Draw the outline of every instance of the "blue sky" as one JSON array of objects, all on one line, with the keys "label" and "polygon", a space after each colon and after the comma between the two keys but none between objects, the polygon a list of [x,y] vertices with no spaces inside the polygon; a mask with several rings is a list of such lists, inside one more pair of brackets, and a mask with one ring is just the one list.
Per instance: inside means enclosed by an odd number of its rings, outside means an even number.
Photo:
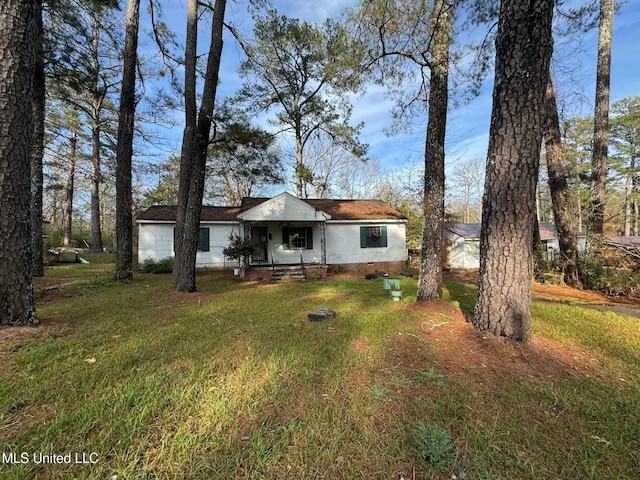
[{"label": "blue sky", "polygon": [[[369,157],[378,160],[384,169],[391,170],[397,169],[408,163],[419,163],[423,162],[426,118],[416,118],[411,131],[393,136],[385,136],[384,129],[390,126],[392,104],[380,87],[371,87],[367,93],[354,101],[353,122],[365,122],[361,140],[370,145]],[[449,166],[462,161],[474,159],[484,159],[486,155],[491,107],[492,73],[481,90],[481,94],[466,105],[450,109],[447,136],[447,162]],[[625,97],[640,95],[640,0],[629,0],[620,10],[614,20],[614,30],[611,81],[611,102]],[[571,67],[575,84],[560,78],[559,89],[561,93],[580,90],[584,91],[582,103],[576,107],[573,113],[577,115],[591,115],[593,108],[598,31],[594,29],[586,34],[582,45],[584,53],[568,55],[572,63]],[[290,0],[272,1],[280,13],[312,22],[321,22],[330,15],[334,16],[344,8],[355,4],[355,0],[328,0],[313,3]],[[232,95],[241,83],[236,73],[240,53],[232,38],[228,34],[225,39],[220,78],[219,97]],[[234,3],[229,1],[226,20],[247,31],[251,29],[251,20],[248,16],[244,2]],[[183,31],[185,22],[184,1],[169,3],[165,8],[165,14],[171,27],[177,32]],[[206,28],[201,27],[201,36],[208,41]],[[183,42],[183,34],[178,33],[178,40]],[[179,135],[174,148],[179,149]]]}]

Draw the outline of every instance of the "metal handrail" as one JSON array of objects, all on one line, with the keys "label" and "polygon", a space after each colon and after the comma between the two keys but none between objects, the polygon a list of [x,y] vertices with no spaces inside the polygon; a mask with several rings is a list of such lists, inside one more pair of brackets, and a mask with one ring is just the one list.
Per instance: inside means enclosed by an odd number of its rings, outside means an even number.
[{"label": "metal handrail", "polygon": [[306,280],[306,276],[304,268],[303,258],[302,253],[302,249],[299,250],[300,256],[300,261],[302,272],[303,275]]}]

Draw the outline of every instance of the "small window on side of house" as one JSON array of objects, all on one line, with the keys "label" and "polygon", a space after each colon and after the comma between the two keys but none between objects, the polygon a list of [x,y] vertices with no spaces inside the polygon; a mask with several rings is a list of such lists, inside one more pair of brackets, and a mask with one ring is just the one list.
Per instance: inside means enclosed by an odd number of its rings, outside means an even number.
[{"label": "small window on side of house", "polygon": [[387,239],[387,226],[360,226],[360,238],[361,248],[382,248],[387,247],[388,242]]},{"label": "small window on side of house", "polygon": [[[210,251],[210,229],[206,227],[201,227],[199,230],[198,243],[197,247],[197,251],[201,251],[206,252]],[[174,252],[175,254],[176,234],[176,230],[174,227],[173,231],[174,243]]]}]

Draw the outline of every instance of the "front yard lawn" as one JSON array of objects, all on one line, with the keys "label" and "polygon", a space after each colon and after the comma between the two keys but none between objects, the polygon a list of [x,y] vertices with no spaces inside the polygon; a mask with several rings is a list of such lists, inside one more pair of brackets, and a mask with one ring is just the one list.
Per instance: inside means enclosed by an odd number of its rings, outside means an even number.
[{"label": "front yard lawn", "polygon": [[[131,284],[110,282],[110,264],[52,266],[35,287],[41,327],[1,329],[0,356],[0,479],[96,478],[141,479],[387,479],[466,478],[470,479],[635,478],[640,468],[640,329],[635,319],[563,305],[534,304],[534,342],[518,346],[477,332],[463,317],[472,307],[475,286],[446,283],[445,302],[414,303],[417,279],[401,277],[403,301],[392,302],[381,281],[339,276],[299,283],[278,284],[234,281],[230,272],[201,272],[197,294],[175,294],[168,275],[137,275]],[[307,321],[307,312],[322,308],[338,311],[337,318],[319,322]]]}]

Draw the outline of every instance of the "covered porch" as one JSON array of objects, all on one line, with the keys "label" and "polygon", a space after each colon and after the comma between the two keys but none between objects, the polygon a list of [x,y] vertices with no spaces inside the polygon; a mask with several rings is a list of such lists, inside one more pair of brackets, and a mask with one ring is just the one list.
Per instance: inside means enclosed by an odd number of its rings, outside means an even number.
[{"label": "covered porch", "polygon": [[273,271],[290,267],[310,268],[327,266],[326,238],[326,221],[331,218],[328,214],[289,194],[285,193],[247,208],[237,215],[243,237],[254,246],[255,252],[249,260],[249,269],[253,271]]},{"label": "covered porch", "polygon": [[243,237],[253,245],[255,252],[249,260],[249,265],[256,267],[263,266],[308,264],[317,265],[326,265],[326,234],[324,222],[253,222],[242,222]]}]

